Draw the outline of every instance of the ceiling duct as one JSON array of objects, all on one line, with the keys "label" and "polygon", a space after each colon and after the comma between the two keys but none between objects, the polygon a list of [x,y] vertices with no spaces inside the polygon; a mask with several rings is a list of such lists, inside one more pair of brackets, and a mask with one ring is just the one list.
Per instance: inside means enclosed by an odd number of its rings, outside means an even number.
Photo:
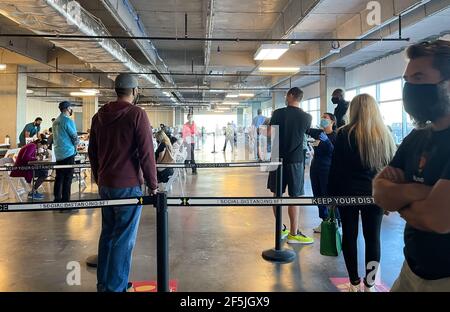
[{"label": "ceiling duct", "polygon": [[[16,22],[21,26],[28,29],[37,34],[79,35],[88,36],[110,36],[109,32],[101,22],[80,6],[77,1],[65,0],[2,0],[0,3],[0,13],[12,20]],[[131,57],[128,53],[116,40],[110,39],[87,39],[84,41],[73,41],[54,38],[51,40],[55,45],[68,51],[83,61],[91,65],[92,67],[102,71],[127,71],[137,73],[143,73],[150,72],[152,68],[144,66]],[[143,74],[140,78],[140,82],[142,86],[161,87],[155,76]],[[171,98],[174,102],[176,101],[172,96]]]}]

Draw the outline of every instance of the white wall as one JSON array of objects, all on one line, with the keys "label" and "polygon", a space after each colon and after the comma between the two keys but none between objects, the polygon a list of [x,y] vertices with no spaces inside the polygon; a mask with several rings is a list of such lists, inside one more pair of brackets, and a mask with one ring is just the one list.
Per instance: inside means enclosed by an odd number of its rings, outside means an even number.
[{"label": "white wall", "polygon": [[[41,131],[47,129],[51,127],[51,119],[59,116],[60,112],[58,108],[58,102],[45,102],[38,98],[27,98],[26,103],[26,123],[33,122],[37,117],[41,117],[43,120],[41,126]],[[22,129],[26,125],[22,125]]]},{"label": "white wall", "polygon": [[402,77],[407,64],[407,60],[404,52],[401,52],[362,66],[346,72],[346,90],[351,89],[376,83],[382,81],[391,80],[397,78]]}]

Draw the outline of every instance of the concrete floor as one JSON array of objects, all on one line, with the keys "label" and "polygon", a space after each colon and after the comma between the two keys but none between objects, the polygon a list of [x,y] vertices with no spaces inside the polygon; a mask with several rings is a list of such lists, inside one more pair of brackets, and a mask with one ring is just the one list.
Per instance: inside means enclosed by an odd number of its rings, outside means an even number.
[{"label": "concrete floor", "polygon": [[[276,265],[261,259],[261,251],[274,247],[274,220],[271,207],[257,208],[248,207],[222,208],[169,208],[170,262],[170,278],[178,281],[178,291],[212,291],[216,292],[247,291],[338,291],[330,281],[330,277],[347,277],[343,256],[335,258],[321,256],[319,252],[320,235],[315,234],[316,243],[312,246],[296,247],[286,245],[297,253],[297,258],[292,264]],[[72,214],[62,214],[57,212],[15,213],[0,214],[0,291],[96,291],[96,270],[85,266],[85,258],[96,252],[100,228],[100,210],[90,210]],[[234,169],[201,169],[196,177],[188,174],[185,191],[188,196],[272,196],[266,189],[266,174],[255,168]],[[135,247],[131,281],[156,280],[156,256],[155,213],[152,207],[145,207],[142,215],[137,243]],[[392,285],[400,270],[403,259],[403,235],[404,222],[395,214],[384,219],[382,231],[382,250],[381,279],[388,287]],[[207,143],[197,154],[198,160],[215,162],[244,160],[241,153],[211,154],[212,147]],[[320,223],[316,207],[302,207],[301,212],[301,228],[307,234],[312,235],[312,228]],[[81,286],[70,286],[66,283],[67,265],[71,261],[78,261],[81,266]],[[360,272],[363,272],[364,244],[361,233],[359,245]],[[94,186],[84,197],[96,196]],[[171,193],[176,197],[181,192],[176,186]],[[309,179],[307,175],[307,191],[311,195]],[[289,220],[285,212],[285,224]]]}]

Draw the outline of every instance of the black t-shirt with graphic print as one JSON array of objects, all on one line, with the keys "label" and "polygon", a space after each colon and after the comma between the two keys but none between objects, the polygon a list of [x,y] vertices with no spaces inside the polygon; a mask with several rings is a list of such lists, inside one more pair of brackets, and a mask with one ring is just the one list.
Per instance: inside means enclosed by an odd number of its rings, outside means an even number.
[{"label": "black t-shirt with graphic print", "polygon": [[[450,128],[442,131],[434,131],[430,128],[414,130],[404,141],[401,145],[392,162],[391,166],[402,169],[405,173],[406,180],[413,183],[421,183],[429,186],[433,186],[441,179],[450,180]],[[450,277],[450,234],[440,234],[421,231],[407,224],[405,228],[404,238],[405,244],[404,252],[406,260],[411,269],[415,274],[424,279],[433,280]]]}]

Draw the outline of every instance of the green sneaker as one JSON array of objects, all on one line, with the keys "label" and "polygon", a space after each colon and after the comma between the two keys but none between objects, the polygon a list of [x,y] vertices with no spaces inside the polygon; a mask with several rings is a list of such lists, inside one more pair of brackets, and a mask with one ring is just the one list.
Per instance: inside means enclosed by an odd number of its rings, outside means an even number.
[{"label": "green sneaker", "polygon": [[306,236],[299,231],[295,236],[288,234],[287,241],[290,244],[301,244],[305,245],[312,244],[314,243],[314,239]]},{"label": "green sneaker", "polygon": [[287,228],[286,225],[283,224],[283,230],[281,232],[281,239],[283,240],[287,238],[290,232]]}]

